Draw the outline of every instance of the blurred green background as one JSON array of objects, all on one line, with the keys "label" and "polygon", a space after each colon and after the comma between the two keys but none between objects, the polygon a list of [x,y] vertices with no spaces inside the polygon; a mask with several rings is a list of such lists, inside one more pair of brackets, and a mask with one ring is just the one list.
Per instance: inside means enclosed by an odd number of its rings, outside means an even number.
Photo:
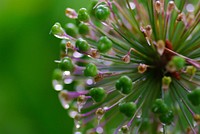
[{"label": "blurred green background", "polygon": [[59,44],[60,40],[49,34],[51,28],[54,23],[58,21],[63,25],[69,21],[65,16],[64,12],[66,7],[71,7],[77,9],[88,3],[88,0],[0,0],[0,134],[71,134],[72,132],[73,121],[68,116],[66,111],[61,106],[57,96],[57,92],[53,90],[51,83],[51,77],[53,69],[56,67],[54,60],[59,58]]}]

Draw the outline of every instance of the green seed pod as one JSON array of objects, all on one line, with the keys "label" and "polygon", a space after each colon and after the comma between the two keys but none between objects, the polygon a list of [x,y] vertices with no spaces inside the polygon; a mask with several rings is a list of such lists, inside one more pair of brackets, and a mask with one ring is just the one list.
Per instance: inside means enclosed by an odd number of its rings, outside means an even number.
[{"label": "green seed pod", "polygon": [[86,76],[90,76],[93,77],[97,75],[98,74],[98,70],[95,64],[91,63],[89,63],[86,67],[84,71],[84,75]]},{"label": "green seed pod", "polygon": [[65,53],[67,48],[66,49],[66,45],[67,41],[66,40],[62,40],[60,44],[60,51],[64,53]]},{"label": "green seed pod", "polygon": [[62,80],[63,73],[62,70],[58,69],[55,69],[53,73],[53,78],[51,79],[55,80],[59,80],[58,81]]},{"label": "green seed pod", "polygon": [[195,75],[195,74],[197,70],[194,66],[187,66],[186,69],[186,73],[192,76]]},{"label": "green seed pod", "polygon": [[177,71],[182,69],[185,65],[185,59],[181,57],[177,56],[174,56],[171,61],[172,61],[172,62],[175,66]]},{"label": "green seed pod", "polygon": [[196,89],[189,93],[188,96],[187,96],[190,101],[194,106],[198,106],[200,103],[200,88]]},{"label": "green seed pod", "polygon": [[79,34],[85,35],[89,33],[89,28],[86,24],[82,23],[81,22],[78,26],[79,30],[78,28]]},{"label": "green seed pod", "polygon": [[97,87],[95,88],[91,88],[89,92],[89,94],[95,102],[101,102],[106,98],[106,94],[107,95],[105,90],[101,87]]},{"label": "green seed pod", "polygon": [[99,51],[99,52],[104,53],[108,52],[112,47],[112,41],[105,36],[102,36],[99,40],[97,46],[97,47]]},{"label": "green seed pod", "polygon": [[79,38],[76,42],[75,44],[79,51],[85,52],[89,50],[90,48],[90,47],[87,41],[81,38]]},{"label": "green seed pod", "polygon": [[164,113],[159,116],[160,121],[165,124],[168,125],[170,125],[172,122],[174,118],[173,112],[171,111],[166,112],[168,113]]},{"label": "green seed pod", "polygon": [[119,104],[119,111],[128,117],[132,117],[134,114],[137,108],[136,104],[132,102],[126,102],[128,103],[123,103]]},{"label": "green seed pod", "polygon": [[110,11],[108,7],[104,5],[100,5],[96,7],[98,8],[95,9],[95,14],[96,18],[97,18],[102,21],[104,21],[109,17],[110,13]]},{"label": "green seed pod", "polygon": [[65,33],[65,32],[60,23],[59,24],[58,22],[54,24],[51,29],[51,33],[55,36],[59,38],[59,37],[64,35]]},{"label": "green seed pod", "polygon": [[79,9],[78,13],[78,17],[79,21],[88,22],[90,17],[89,16],[89,15],[86,8],[83,8]]},{"label": "green seed pod", "polygon": [[76,37],[77,33],[77,29],[76,25],[72,23],[68,23],[67,25],[66,23],[65,29],[67,34],[73,37]]},{"label": "green seed pod", "polygon": [[60,69],[64,71],[74,71],[74,67],[75,69],[73,62],[72,64],[72,60],[68,57],[64,57],[66,58],[63,58],[59,64]]},{"label": "green seed pod", "polygon": [[136,120],[136,125],[139,126],[140,126],[139,131],[142,132],[146,131],[149,127],[150,125],[149,118],[139,118],[137,119]]},{"label": "green seed pod", "polygon": [[153,104],[152,108],[152,112],[159,114],[162,114],[168,112],[168,107],[162,99],[156,99],[154,103]]},{"label": "green seed pod", "polygon": [[172,80],[171,77],[167,76],[164,76],[162,79],[162,84],[164,85],[168,85],[169,86]]},{"label": "green seed pod", "polygon": [[172,81],[171,77],[167,76],[164,76],[162,79],[162,87],[164,90],[168,89]]},{"label": "green seed pod", "polygon": [[123,134],[127,134],[129,131],[129,127],[126,125],[125,125],[121,127],[121,130]]},{"label": "green seed pod", "polygon": [[125,94],[129,94],[132,90],[133,86],[132,81],[128,76],[121,76],[117,81],[115,85],[116,89],[120,91],[121,93]]}]

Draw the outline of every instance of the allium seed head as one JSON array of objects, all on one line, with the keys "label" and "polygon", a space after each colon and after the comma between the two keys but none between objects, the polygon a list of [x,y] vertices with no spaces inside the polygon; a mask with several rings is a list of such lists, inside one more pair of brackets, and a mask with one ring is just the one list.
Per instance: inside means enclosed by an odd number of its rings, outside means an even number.
[{"label": "allium seed head", "polygon": [[65,12],[66,16],[74,20],[74,23],[69,23],[63,27],[57,22],[52,28],[51,33],[58,38],[62,39],[60,47],[60,59],[55,61],[58,66],[53,73],[53,79],[52,83],[55,90],[59,92],[59,98],[63,107],[69,111],[69,115],[74,119],[74,134],[130,134],[145,133],[150,134],[165,133],[179,133],[196,134],[200,133],[200,39],[200,0],[194,0],[129,0],[94,0],[90,9],[82,8],[77,11],[68,7]]}]

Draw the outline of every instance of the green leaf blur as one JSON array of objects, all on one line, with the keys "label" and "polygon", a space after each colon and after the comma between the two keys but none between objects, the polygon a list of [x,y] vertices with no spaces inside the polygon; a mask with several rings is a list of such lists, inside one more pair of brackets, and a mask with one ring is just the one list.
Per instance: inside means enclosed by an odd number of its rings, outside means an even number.
[{"label": "green leaf blur", "polygon": [[64,25],[69,21],[65,15],[65,7],[72,7],[77,9],[85,5],[90,1],[86,0],[72,0],[59,0],[61,1],[53,0],[48,1],[46,0],[1,0],[0,3],[0,134],[64,134],[62,133],[71,134],[72,132],[73,121],[68,116],[67,112],[61,106],[58,99],[56,91],[54,91],[51,85],[52,71],[57,65],[52,61],[56,60],[55,57],[59,58],[59,45],[60,40],[55,38],[51,35],[49,33],[52,26],[56,21],[60,22]]}]

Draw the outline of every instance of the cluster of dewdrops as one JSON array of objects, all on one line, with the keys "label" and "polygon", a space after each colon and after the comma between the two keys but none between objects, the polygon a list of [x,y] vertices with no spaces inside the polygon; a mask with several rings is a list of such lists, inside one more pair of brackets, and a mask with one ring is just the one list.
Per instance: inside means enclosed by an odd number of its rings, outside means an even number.
[{"label": "cluster of dewdrops", "polygon": [[[109,68],[113,63],[114,58],[117,52],[115,49],[113,40],[109,37],[105,36],[96,37],[94,29],[101,30],[92,21],[87,9],[82,8],[77,12],[70,8],[66,8],[66,15],[70,18],[77,20],[77,26],[71,23],[67,24],[65,29],[61,27],[60,23],[55,23],[51,31],[56,37],[62,39],[61,46],[61,59],[55,62],[58,63],[58,67],[53,74],[53,85],[55,90],[59,91],[59,97],[64,108],[69,109],[71,104],[70,116],[75,119],[76,134],[80,134],[79,129],[81,126],[81,119],[89,116],[95,114],[98,121],[97,126],[94,130],[92,128],[90,132],[103,133],[104,131],[100,121],[106,112],[117,106],[119,107],[119,111],[131,120],[126,124],[117,129],[116,134],[119,130],[123,133],[128,133],[130,127],[135,115],[139,114],[139,109],[136,103],[142,98],[138,97],[135,101],[124,102],[127,96],[133,92],[134,83],[145,81],[145,79],[134,81],[122,70],[109,72]],[[166,50],[172,58],[166,63],[165,71],[171,74],[175,74],[175,72],[181,72],[182,70],[192,78],[197,72],[198,64],[187,58],[172,51],[169,47],[171,44],[162,40],[156,42],[151,40],[152,30],[150,24],[145,27],[141,27],[140,29],[144,36],[148,45],[156,47],[157,54],[161,56],[165,54]],[[152,105],[152,112],[158,115],[160,122],[166,125],[170,125],[174,121],[174,116],[172,111],[164,101],[162,98],[158,98]],[[110,16],[115,17],[112,13],[111,2],[102,0],[95,4],[93,8],[94,17],[104,26],[109,26],[105,23],[109,21]],[[110,93],[115,91],[120,92],[122,97],[110,106],[98,107],[98,106],[94,109],[85,113],[82,113],[81,109],[85,107],[87,108],[93,105],[97,105],[105,100]],[[120,57],[121,62],[118,63],[124,66],[132,62],[131,53],[132,51],[138,55],[143,55],[133,48],[130,47],[128,53]],[[95,86],[105,78],[113,77],[115,76],[120,76],[119,78],[115,79],[111,89],[109,86],[110,91],[100,86]],[[192,104],[196,106],[200,104],[200,100],[195,100],[200,97],[200,88],[192,91],[188,93],[188,98]],[[135,69],[138,74],[142,75],[147,72],[151,65],[147,65],[143,63],[136,63],[133,68]],[[161,81],[162,85],[162,90],[168,90],[172,81],[172,76],[168,75],[169,76],[163,76]],[[162,1],[155,1],[155,9],[158,13],[164,10]],[[166,12],[169,14],[174,10],[178,10],[173,1],[170,1]],[[177,18],[177,21],[185,21],[186,25],[190,25],[184,18],[184,14],[180,13]],[[186,7],[188,11],[193,11],[194,9],[193,5],[189,4]],[[70,91],[65,89],[65,85],[76,85],[67,87],[76,89]],[[135,9],[135,4],[131,1],[128,6],[132,9]],[[200,115],[194,114],[194,119],[200,121]],[[97,40],[93,46],[92,41],[88,42],[88,40]],[[107,70],[102,71],[107,66]],[[186,66],[189,61],[190,65]],[[87,118],[85,122],[87,123]]]}]

